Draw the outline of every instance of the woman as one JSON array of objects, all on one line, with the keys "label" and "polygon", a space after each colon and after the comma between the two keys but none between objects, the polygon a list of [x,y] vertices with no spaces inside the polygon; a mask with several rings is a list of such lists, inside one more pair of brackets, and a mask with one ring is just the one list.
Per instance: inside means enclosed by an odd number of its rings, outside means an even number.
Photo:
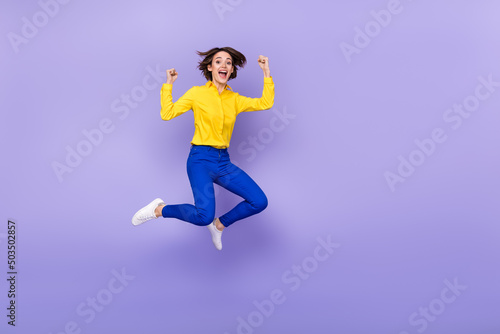
[{"label": "woman", "polygon": [[[237,70],[245,65],[246,59],[244,55],[230,47],[214,48],[206,52],[197,52],[203,57],[198,66],[208,81],[205,85],[192,87],[173,104],[172,99],[172,87],[179,74],[173,69],[167,70],[167,81],[161,88],[161,116],[163,120],[170,120],[190,110],[194,111],[195,131],[187,163],[187,171],[193,193],[195,204],[166,205],[163,200],[157,198],[136,213],[132,219],[134,226],[162,216],[168,218],[176,218],[196,225],[208,227],[214,244],[218,251],[222,249],[221,235],[224,229],[237,221],[261,212],[267,207],[267,197],[258,185],[240,168],[231,163],[227,149],[229,145],[236,117],[241,112],[271,109],[274,101],[274,85],[270,72],[268,58],[259,55],[258,63],[264,74],[264,86],[261,98],[248,98],[233,92],[227,82],[237,77]],[[245,199],[219,218],[215,218],[215,208],[214,183],[240,196]]]}]

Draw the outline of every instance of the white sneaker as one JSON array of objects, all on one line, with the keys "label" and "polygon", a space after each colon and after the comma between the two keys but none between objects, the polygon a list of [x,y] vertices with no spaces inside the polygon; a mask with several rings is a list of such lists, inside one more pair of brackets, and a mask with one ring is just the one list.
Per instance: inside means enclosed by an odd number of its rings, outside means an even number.
[{"label": "white sneaker", "polygon": [[159,198],[157,198],[147,205],[136,212],[132,219],[132,224],[135,225],[139,225],[153,219],[156,219],[155,210],[159,204],[165,204],[163,200]]},{"label": "white sneaker", "polygon": [[221,236],[223,231],[218,230],[215,225],[215,219],[211,224],[207,225],[208,228],[211,234],[213,243],[218,250],[221,250],[222,248]]}]

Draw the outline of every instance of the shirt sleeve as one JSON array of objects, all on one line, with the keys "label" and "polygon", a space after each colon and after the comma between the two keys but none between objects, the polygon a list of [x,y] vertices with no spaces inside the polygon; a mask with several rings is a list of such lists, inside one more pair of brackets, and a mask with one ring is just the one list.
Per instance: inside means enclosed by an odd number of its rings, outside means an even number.
[{"label": "shirt sleeve", "polygon": [[172,101],[172,84],[163,84],[161,91],[161,118],[166,121],[174,118],[192,109],[193,105],[194,97],[194,86],[190,89],[174,103]]},{"label": "shirt sleeve", "polygon": [[239,95],[237,97],[237,103],[238,113],[252,111],[269,109],[273,106],[274,102],[274,83],[272,77],[265,78],[264,79],[264,84],[262,96],[261,98],[251,98]]}]

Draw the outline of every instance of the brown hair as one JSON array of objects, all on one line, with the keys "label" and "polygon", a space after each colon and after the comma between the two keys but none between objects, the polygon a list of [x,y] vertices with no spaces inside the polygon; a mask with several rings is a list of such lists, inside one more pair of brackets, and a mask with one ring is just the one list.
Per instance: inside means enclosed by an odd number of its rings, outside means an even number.
[{"label": "brown hair", "polygon": [[212,80],[212,72],[208,70],[208,65],[211,65],[214,55],[221,51],[225,51],[230,55],[232,59],[233,71],[231,75],[228,80],[236,78],[238,68],[243,68],[246,63],[246,59],[244,55],[238,51],[230,47],[224,47],[220,48],[216,47],[204,52],[197,51],[197,55],[205,57],[203,60],[199,61],[198,68],[203,74],[207,80]]}]

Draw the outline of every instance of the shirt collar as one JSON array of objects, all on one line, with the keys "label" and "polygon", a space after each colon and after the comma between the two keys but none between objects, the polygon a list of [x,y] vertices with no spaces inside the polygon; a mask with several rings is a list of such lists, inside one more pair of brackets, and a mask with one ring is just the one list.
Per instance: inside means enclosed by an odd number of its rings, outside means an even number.
[{"label": "shirt collar", "polygon": [[[210,80],[206,83],[206,87],[210,87],[212,86],[216,88],[217,88],[214,83]],[[233,91],[233,90],[227,83],[224,89],[225,91],[226,89],[229,90]]]}]

